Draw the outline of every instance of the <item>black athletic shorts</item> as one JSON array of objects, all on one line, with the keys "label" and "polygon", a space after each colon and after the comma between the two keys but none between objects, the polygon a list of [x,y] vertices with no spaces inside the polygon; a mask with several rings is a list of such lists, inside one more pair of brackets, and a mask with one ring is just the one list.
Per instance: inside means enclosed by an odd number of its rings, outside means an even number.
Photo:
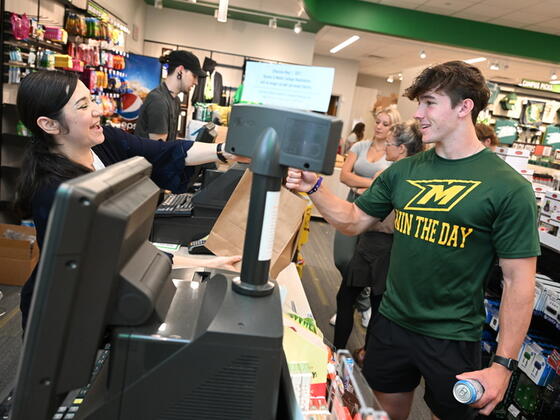
[{"label": "black athletic shorts", "polygon": [[419,385],[422,376],[425,381],[425,390],[424,399],[433,413],[442,420],[465,420],[475,418],[477,410],[456,401],[452,392],[456,380],[455,375],[465,372],[481,369],[481,351],[480,342],[474,342],[439,339],[418,334],[406,329],[379,314],[376,318],[369,339],[363,370],[363,374],[373,390],[385,393],[411,392]]}]

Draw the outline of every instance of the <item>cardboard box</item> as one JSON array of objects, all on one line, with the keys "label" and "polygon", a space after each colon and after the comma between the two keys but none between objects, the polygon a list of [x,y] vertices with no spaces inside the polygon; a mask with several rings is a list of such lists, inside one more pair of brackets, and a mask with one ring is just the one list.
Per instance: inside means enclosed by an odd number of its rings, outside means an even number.
[{"label": "cardboard box", "polygon": [[35,229],[30,227],[24,226],[4,224],[0,224],[0,284],[17,286],[21,286],[26,282],[36,265],[39,257],[39,250],[36,241],[31,242],[24,240],[9,239],[4,237],[4,233],[9,230],[28,235],[35,235]]}]

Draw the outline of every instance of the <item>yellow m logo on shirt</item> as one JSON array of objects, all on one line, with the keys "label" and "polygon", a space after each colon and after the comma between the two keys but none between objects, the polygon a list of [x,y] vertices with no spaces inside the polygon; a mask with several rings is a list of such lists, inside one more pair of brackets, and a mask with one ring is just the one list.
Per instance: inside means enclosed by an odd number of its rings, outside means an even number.
[{"label": "yellow m logo on shirt", "polygon": [[482,182],[478,181],[455,180],[407,180],[407,182],[421,189],[406,205],[402,210],[439,211],[449,211],[464,198]]}]

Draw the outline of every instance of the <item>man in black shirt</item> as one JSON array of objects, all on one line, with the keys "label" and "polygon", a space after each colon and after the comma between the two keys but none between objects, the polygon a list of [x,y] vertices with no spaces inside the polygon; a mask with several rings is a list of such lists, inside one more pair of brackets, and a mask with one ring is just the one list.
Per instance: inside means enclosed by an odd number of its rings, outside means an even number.
[{"label": "man in black shirt", "polygon": [[198,77],[205,77],[205,73],[201,68],[198,58],[192,52],[176,50],[161,57],[159,62],[168,63],[168,75],[164,82],[149,93],[141,107],[135,130],[136,135],[156,140],[171,141],[176,139],[179,113],[180,109],[180,101],[177,95],[181,92],[188,94],[189,90],[198,83]]}]

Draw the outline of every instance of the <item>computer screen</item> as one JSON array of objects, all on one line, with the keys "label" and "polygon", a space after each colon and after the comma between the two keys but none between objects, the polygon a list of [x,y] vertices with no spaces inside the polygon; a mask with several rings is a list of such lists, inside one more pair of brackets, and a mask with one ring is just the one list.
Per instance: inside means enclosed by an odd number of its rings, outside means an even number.
[{"label": "computer screen", "polygon": [[173,284],[167,280],[172,266],[170,259],[147,241],[160,189],[150,180],[151,166],[145,159],[137,157],[64,183],[58,189],[49,220],[21,359],[18,371],[14,402],[11,418],[15,420],[50,419],[67,392],[88,384],[97,352],[101,345],[108,325],[138,325],[153,317],[164,319],[174,291]]}]

